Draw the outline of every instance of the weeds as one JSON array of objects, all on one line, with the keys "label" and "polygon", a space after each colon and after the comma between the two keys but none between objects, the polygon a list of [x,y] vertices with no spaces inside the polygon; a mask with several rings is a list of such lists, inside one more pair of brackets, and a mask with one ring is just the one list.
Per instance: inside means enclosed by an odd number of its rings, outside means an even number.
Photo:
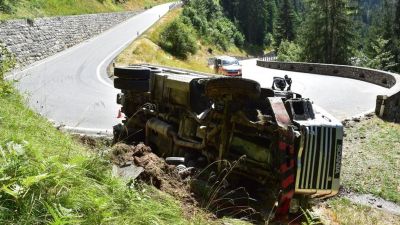
[{"label": "weeds", "polygon": [[[231,163],[225,160],[223,161],[216,161],[209,165],[201,172],[197,176],[197,178],[204,176],[208,177],[207,183],[213,185],[206,187],[201,196],[202,196],[201,207],[215,213],[218,216],[241,217],[245,217],[249,218],[257,212],[251,207],[250,208],[250,203],[252,200],[247,192],[244,187],[240,187],[233,189],[229,189],[228,178],[232,174],[233,170],[237,168],[240,163],[243,159],[243,156],[237,160]],[[213,168],[221,162],[224,166],[218,173],[212,172],[214,171],[209,172]]]},{"label": "weeds", "polygon": [[[189,222],[183,218],[181,208],[172,198],[155,191],[144,193],[139,190],[127,188],[125,183],[111,177],[111,166],[108,161],[81,146],[70,137],[61,133],[43,118],[25,107],[23,100],[10,85],[10,94],[0,96],[0,224],[141,224],[185,224]],[[5,82],[1,82],[0,86],[3,87]]]}]

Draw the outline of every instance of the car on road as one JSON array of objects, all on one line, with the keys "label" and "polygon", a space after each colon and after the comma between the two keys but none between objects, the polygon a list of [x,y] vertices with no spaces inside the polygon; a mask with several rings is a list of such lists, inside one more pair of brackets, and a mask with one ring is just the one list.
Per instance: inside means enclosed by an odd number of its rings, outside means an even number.
[{"label": "car on road", "polygon": [[237,59],[233,57],[227,56],[221,56],[215,58],[214,65],[215,73],[227,76],[234,77],[241,77],[242,75],[242,67]]}]

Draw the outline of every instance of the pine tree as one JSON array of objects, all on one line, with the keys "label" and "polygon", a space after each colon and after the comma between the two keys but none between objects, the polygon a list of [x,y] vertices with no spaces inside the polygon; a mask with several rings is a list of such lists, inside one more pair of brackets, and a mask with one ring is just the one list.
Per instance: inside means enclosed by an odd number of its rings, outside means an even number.
[{"label": "pine tree", "polygon": [[309,0],[307,3],[305,22],[303,24],[301,36],[301,42],[303,49],[302,58],[307,61],[321,63],[344,64],[348,64],[352,55],[354,32],[352,25],[352,19],[350,15],[350,11],[347,0]]},{"label": "pine tree", "polygon": [[[380,45],[381,50],[380,51],[394,57],[390,57],[385,60],[380,60],[381,64],[379,67],[386,70],[398,70],[399,49],[398,38],[396,38],[396,27],[398,27],[395,21],[397,17],[395,15],[396,10],[393,1],[387,0],[383,0],[380,7],[378,14],[373,20],[373,26],[369,29],[371,30],[371,34],[368,41],[368,46],[367,53],[368,57],[373,60],[379,58],[378,52],[375,45],[376,40],[381,39],[385,40],[384,45]],[[371,62],[370,65],[376,65],[376,62]]]},{"label": "pine tree", "polygon": [[397,67],[395,67],[395,71],[398,72],[400,72],[400,0],[398,0],[397,3],[396,9],[395,20],[393,24],[394,26],[393,30],[394,38],[394,45],[395,49],[393,53],[394,53],[394,60],[397,65]]},{"label": "pine tree", "polygon": [[289,0],[283,0],[282,4],[281,4],[278,22],[275,34],[275,39],[276,47],[279,47],[282,41],[284,40],[293,41],[295,38],[295,23],[296,17],[295,12],[293,8],[292,2]]}]

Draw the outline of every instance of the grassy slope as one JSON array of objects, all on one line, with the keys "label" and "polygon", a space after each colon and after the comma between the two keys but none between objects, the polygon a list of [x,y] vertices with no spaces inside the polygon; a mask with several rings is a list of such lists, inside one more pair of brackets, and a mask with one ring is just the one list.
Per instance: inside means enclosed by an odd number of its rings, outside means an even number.
[{"label": "grassy slope", "polygon": [[342,181],[343,185],[355,191],[365,193],[370,193],[395,202],[400,204],[400,125],[383,121],[377,118],[372,118],[348,128],[343,158]]},{"label": "grassy slope", "polygon": [[[182,60],[177,58],[162,50],[160,46],[158,45],[160,32],[171,22],[181,14],[182,10],[178,9],[171,12],[164,17],[154,26],[133,43],[118,56],[115,62],[119,65],[125,65],[141,63],[146,63],[162,65],[182,68],[205,72],[213,72],[213,70],[207,66],[208,59],[214,56],[228,54],[226,55],[243,56],[247,54],[245,52],[233,47],[228,52],[224,52],[212,46],[202,43],[200,39],[198,42],[199,50],[195,55],[189,56],[187,60]],[[208,53],[209,48],[213,49],[213,54]]]},{"label": "grassy slope", "polygon": [[[399,205],[400,201],[400,124],[389,123],[375,117],[353,124],[346,128],[346,133],[343,156],[342,167],[342,184],[344,187],[360,193],[370,193],[395,202]],[[352,203],[347,199],[340,197],[336,197],[319,206],[317,210],[326,224],[368,224],[372,225],[379,224],[400,224],[400,216],[396,216],[377,209]]]},{"label": "grassy slope", "polygon": [[146,192],[135,189],[129,189],[120,181],[112,178],[110,172],[110,164],[105,160],[84,148],[70,137],[58,131],[47,121],[25,107],[23,99],[10,88],[4,88],[4,84],[0,82],[0,124],[0,224],[33,224],[54,222],[56,224],[70,223],[97,224],[174,224],[205,223],[200,217],[189,221],[183,218],[183,214],[178,202],[170,197],[150,188]]},{"label": "grassy slope", "polygon": [[121,4],[114,4],[112,0],[104,0],[102,4],[99,0],[19,0],[19,3],[12,8],[14,9],[12,14],[8,14],[0,13],[0,19],[27,18],[31,18],[47,16],[72,15],[94,13],[111,12],[129,10],[136,10],[145,8],[153,6],[159,4],[171,1],[172,0],[130,0],[125,3]]},{"label": "grassy slope", "polygon": [[319,207],[314,209],[321,218],[324,224],[329,225],[331,224],[350,225],[400,225],[400,216],[396,216],[385,212],[381,210],[370,208],[372,207],[363,206],[353,203],[346,199],[342,198],[333,198],[326,203]]}]

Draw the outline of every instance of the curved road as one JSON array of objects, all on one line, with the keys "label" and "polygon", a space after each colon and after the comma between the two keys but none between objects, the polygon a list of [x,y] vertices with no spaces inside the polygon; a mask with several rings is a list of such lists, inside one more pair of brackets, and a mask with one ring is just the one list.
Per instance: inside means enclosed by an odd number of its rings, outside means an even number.
[{"label": "curved road", "polygon": [[[147,29],[161,17],[168,12],[170,4],[164,4],[151,9],[133,17],[100,35],[54,56],[37,63],[20,72],[13,74],[9,77],[19,81],[15,85],[22,92],[27,94],[29,105],[40,114],[73,131],[89,133],[96,133],[100,130],[104,133],[112,133],[112,126],[120,122],[116,117],[119,107],[116,103],[116,95],[119,91],[113,88],[111,80],[107,78],[106,68],[116,55],[120,52],[141,33]],[[293,78],[293,90],[313,100],[339,119],[353,116],[370,110],[374,108],[376,95],[385,93],[388,89],[364,82],[348,79],[268,69],[256,66],[256,60],[242,61],[244,77],[256,80],[264,87],[271,87],[273,76],[283,76],[287,74]]]},{"label": "curved road", "polygon": [[243,66],[243,77],[258,81],[262,87],[271,87],[274,76],[284,77],[286,74],[293,79],[292,90],[295,92],[300,94],[304,97],[309,98],[337,118],[341,120],[347,118],[375,110],[376,98],[377,95],[387,93],[389,89],[369,83],[352,79],[329,76],[311,74],[278,70],[260,67],[256,66],[256,59],[240,61]]},{"label": "curved road", "polygon": [[16,86],[22,92],[27,94],[30,106],[42,115],[54,121],[58,124],[73,128],[79,127],[80,130],[88,132],[92,131],[101,130],[108,133],[112,131],[112,126],[120,122],[120,120],[116,118],[119,107],[116,103],[116,95],[119,91],[114,89],[110,79],[107,78],[106,69],[113,59],[130,43],[137,37],[138,32],[142,33],[152,25],[162,16],[167,13],[171,4],[169,3],[164,5],[156,6],[149,10],[137,15],[109,30],[85,42],[38,63],[20,72],[13,74],[11,78],[17,80]]}]

